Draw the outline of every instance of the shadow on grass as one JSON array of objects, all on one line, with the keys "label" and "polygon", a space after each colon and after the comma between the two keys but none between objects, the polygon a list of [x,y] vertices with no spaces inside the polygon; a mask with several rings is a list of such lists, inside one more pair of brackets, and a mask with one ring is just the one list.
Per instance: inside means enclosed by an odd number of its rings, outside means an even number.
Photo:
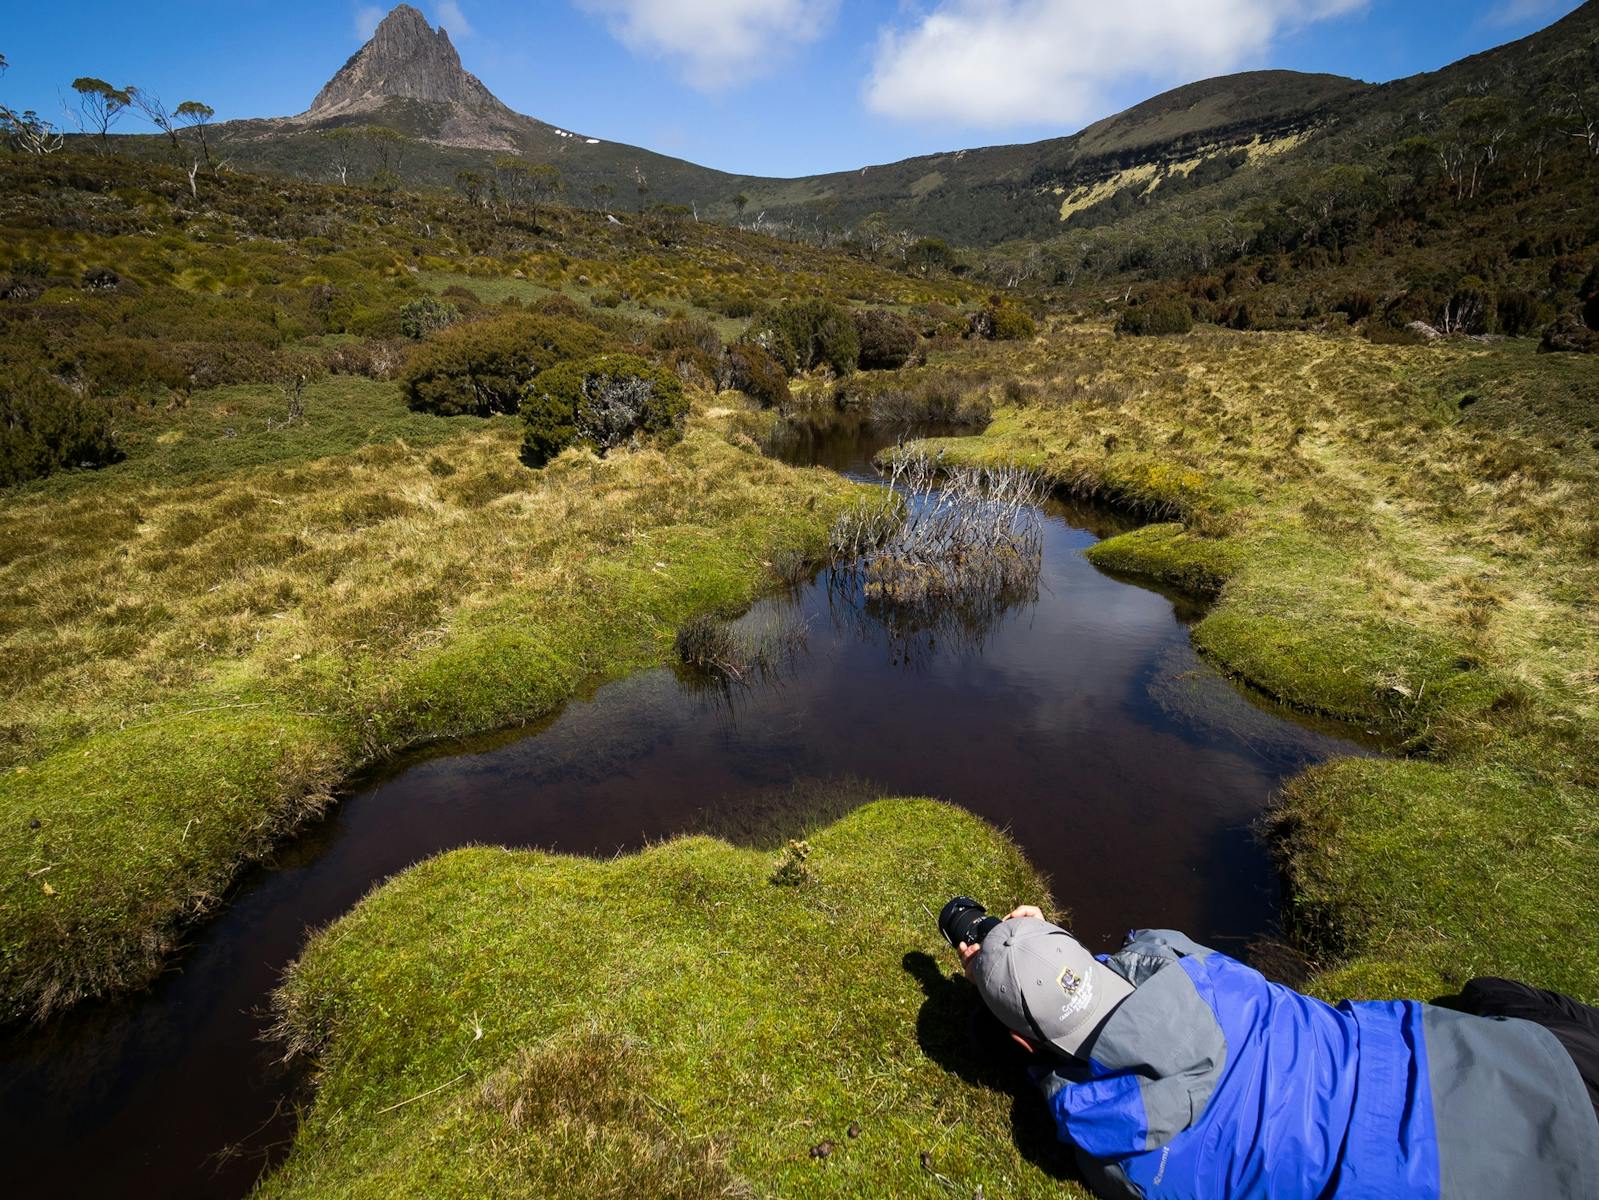
[{"label": "shadow on grass", "polygon": [[[1003,1025],[989,1013],[972,985],[962,978],[946,975],[935,959],[920,950],[905,954],[902,968],[919,983],[926,997],[917,1015],[917,1042],[930,1059],[968,1083],[1011,1096],[1011,1137],[1018,1151],[1028,1161],[1056,1179],[1083,1183],[1072,1149],[1058,1139],[1054,1123],[1043,1100],[1026,1072],[1029,1057],[1010,1039]],[[983,1136],[980,1130],[970,1130],[969,1136]]]}]

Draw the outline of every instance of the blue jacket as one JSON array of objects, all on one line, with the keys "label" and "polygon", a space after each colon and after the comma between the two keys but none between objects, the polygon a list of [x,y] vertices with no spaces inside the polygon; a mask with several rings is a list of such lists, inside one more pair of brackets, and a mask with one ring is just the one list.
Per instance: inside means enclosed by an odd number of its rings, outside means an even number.
[{"label": "blue jacket", "polygon": [[1253,969],[1169,931],[1145,931],[1104,962],[1137,987],[1085,1046],[1086,1068],[1059,1069],[1045,1084],[1061,1138],[1076,1145],[1088,1183],[1101,1195],[1204,1200],[1400,1197],[1434,1200],[1512,1196],[1554,1200],[1599,1197],[1599,1125],[1575,1065],[1552,1034],[1531,1022],[1476,1017],[1413,1002],[1323,1003],[1268,981]]}]

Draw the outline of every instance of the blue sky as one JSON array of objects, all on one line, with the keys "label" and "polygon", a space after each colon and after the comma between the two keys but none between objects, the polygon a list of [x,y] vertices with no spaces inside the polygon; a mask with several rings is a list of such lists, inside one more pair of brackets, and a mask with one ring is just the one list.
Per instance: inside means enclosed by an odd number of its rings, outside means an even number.
[{"label": "blue sky", "polygon": [[[1034,140],[1067,133],[1173,85],[1217,74],[1266,66],[1332,72],[1379,82],[1423,71],[1527,34],[1577,7],[1575,0],[1126,0],[773,0],[411,0],[432,20],[448,27],[466,65],[512,108],[588,135],[637,144],[727,170],[783,175],[842,169],[955,147]],[[356,0],[167,0],[157,9],[120,0],[66,0],[52,5],[16,5],[0,30],[0,49],[12,66],[0,82],[0,102],[58,118],[72,78],[86,74],[143,87],[170,103],[196,97],[216,107],[220,119],[301,112],[386,9]]]}]

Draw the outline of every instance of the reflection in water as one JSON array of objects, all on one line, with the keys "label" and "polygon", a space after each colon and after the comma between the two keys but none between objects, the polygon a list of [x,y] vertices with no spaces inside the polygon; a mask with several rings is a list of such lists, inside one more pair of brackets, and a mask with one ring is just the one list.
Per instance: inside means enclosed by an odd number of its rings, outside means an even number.
[{"label": "reflection in water", "polygon": [[[708,830],[747,844],[770,845],[878,794],[937,795],[957,802],[1008,829],[1045,873],[1089,946],[1105,948],[1132,925],[1176,926],[1235,954],[1274,923],[1276,880],[1249,827],[1280,779],[1311,762],[1357,748],[1254,704],[1195,657],[1172,599],[1105,577],[1081,553],[1116,523],[1104,514],[1046,505],[1038,594],[997,610],[970,638],[886,625],[825,575],[757,605],[739,624],[803,623],[807,644],[766,684],[704,691],[669,670],[649,671],[599,689],[542,726],[422,759],[358,791],[269,870],[256,871],[217,919],[195,931],[193,946],[149,993],[15,1037],[3,1051],[1,1115],[9,1134],[6,1172],[16,1195],[239,1196],[294,1129],[284,1102],[295,1082],[261,1039],[265,997],[311,928],[339,916],[377,881],[443,849],[484,842],[604,855],[687,830]],[[814,448],[832,467],[865,477],[870,454],[888,441],[859,432]],[[243,1141],[247,1154],[217,1162],[219,1148]],[[1000,908],[1033,897],[983,897]]]}]

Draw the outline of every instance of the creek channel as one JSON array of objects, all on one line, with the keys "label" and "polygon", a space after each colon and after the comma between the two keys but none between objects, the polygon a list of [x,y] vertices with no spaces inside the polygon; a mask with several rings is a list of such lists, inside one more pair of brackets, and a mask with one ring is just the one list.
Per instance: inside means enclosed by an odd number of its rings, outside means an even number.
[{"label": "creek channel", "polygon": [[[1036,595],[966,627],[910,630],[882,623],[830,572],[757,603],[742,624],[804,630],[797,651],[774,676],[746,687],[715,688],[663,668],[600,687],[536,727],[421,754],[358,783],[326,819],[245,879],[152,988],[0,1041],[0,1115],[8,1193],[16,1196],[239,1197],[288,1147],[306,1079],[264,1038],[269,994],[311,930],[343,914],[378,882],[420,859],[473,842],[607,855],[685,831],[710,831],[745,844],[769,845],[879,794],[949,798],[1008,830],[1045,874],[1091,949],[1113,949],[1130,927],[1173,927],[1239,957],[1275,930],[1280,882],[1252,826],[1283,779],[1328,756],[1371,753],[1340,729],[1315,724],[1236,689],[1193,653],[1186,628],[1202,611],[1180,598],[1105,576],[1082,556],[1097,539],[1131,526],[1104,510],[1048,501],[1042,511],[1042,571]],[[871,459],[896,433],[847,424],[831,431],[795,430],[775,448],[786,460],[880,483]],[[1000,906],[1033,898],[986,897]]]}]

